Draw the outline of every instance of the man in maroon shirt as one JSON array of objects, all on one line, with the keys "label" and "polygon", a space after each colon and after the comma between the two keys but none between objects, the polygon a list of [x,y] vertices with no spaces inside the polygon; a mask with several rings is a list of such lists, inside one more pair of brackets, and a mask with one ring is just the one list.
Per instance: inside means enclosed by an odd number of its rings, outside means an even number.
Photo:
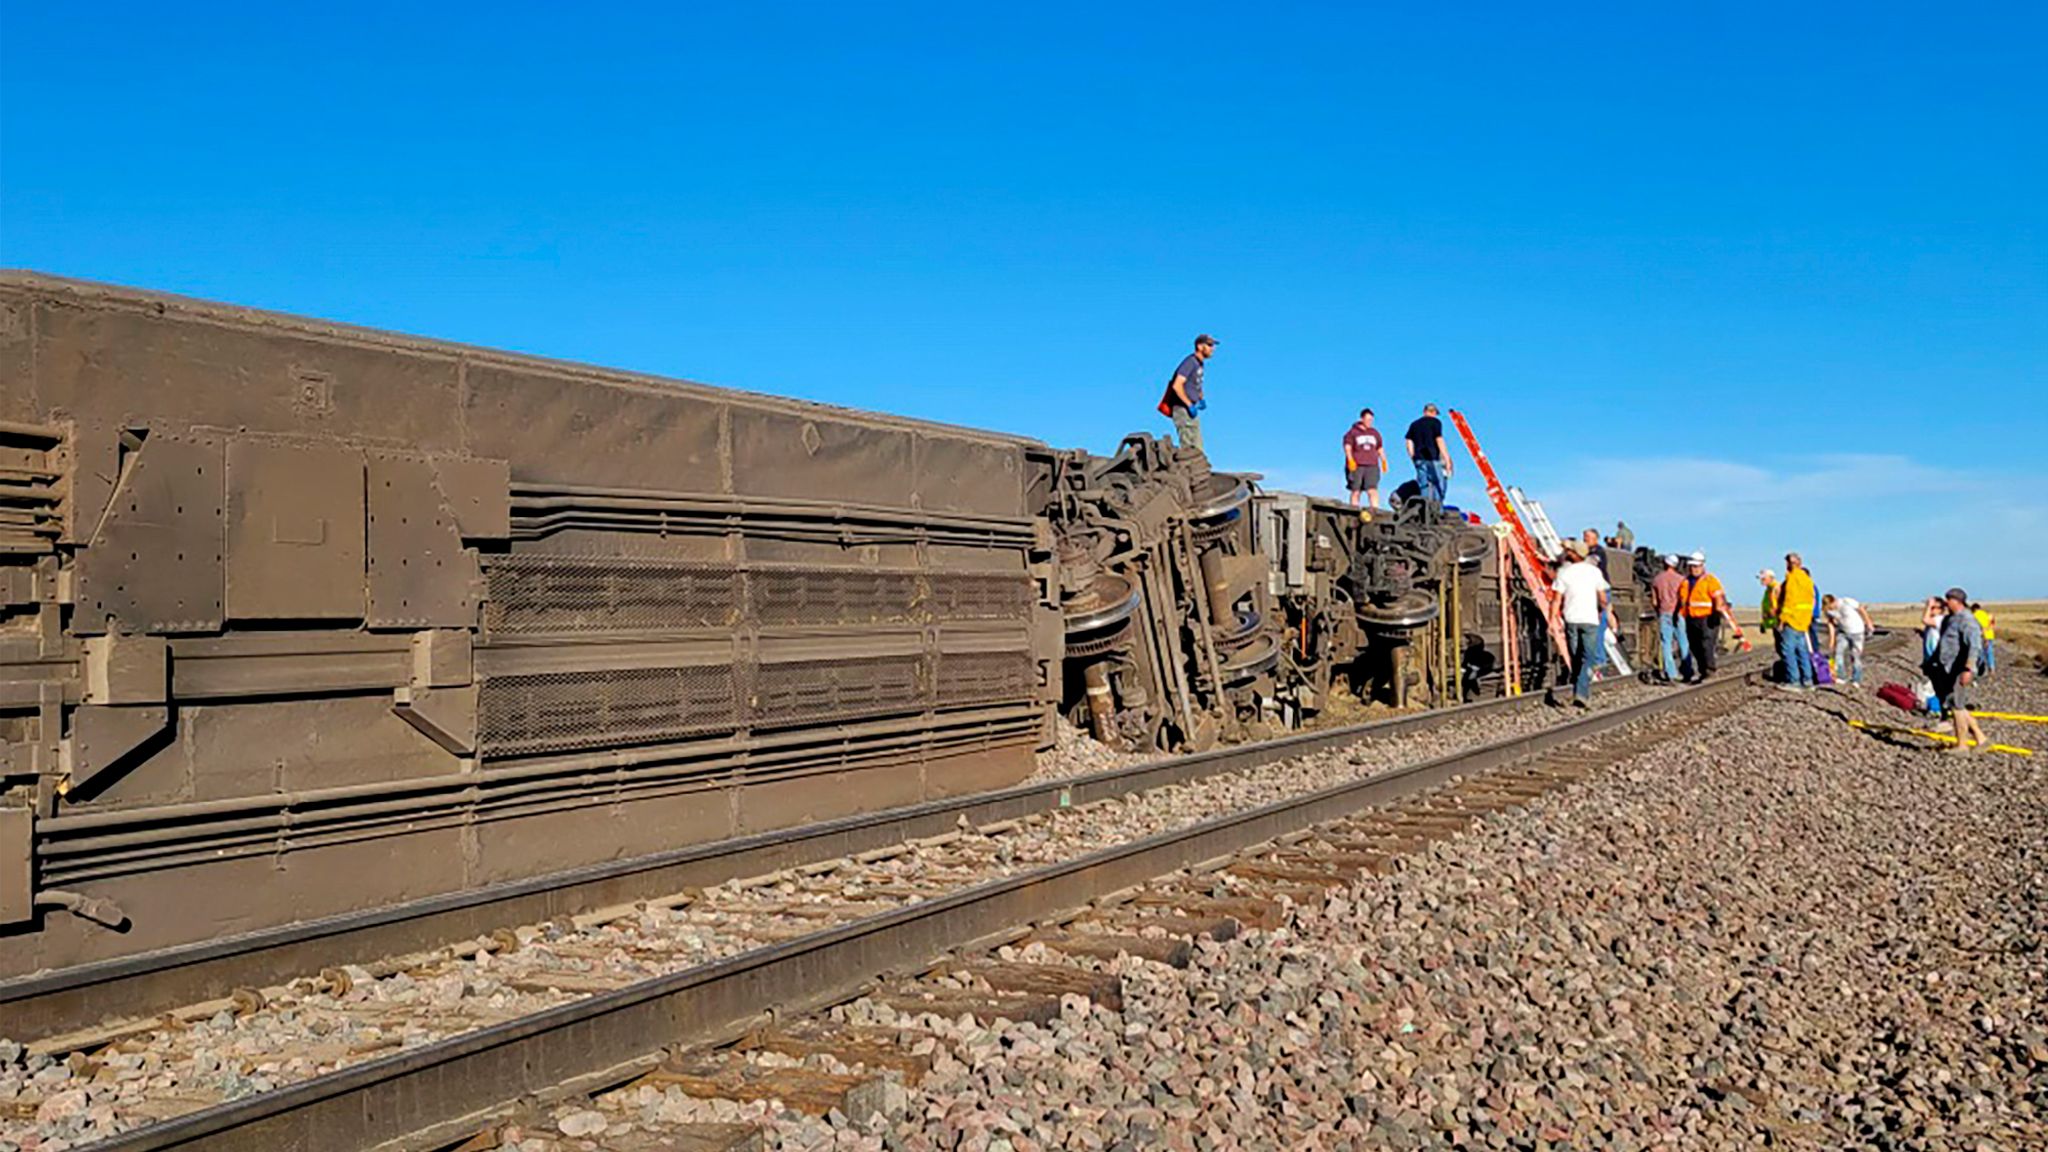
[{"label": "man in maroon shirt", "polygon": [[1365,493],[1369,510],[1379,510],[1379,483],[1387,462],[1381,433],[1374,426],[1373,409],[1367,408],[1360,411],[1359,419],[1346,432],[1342,441],[1346,465],[1346,477],[1351,507],[1359,507],[1361,490]]},{"label": "man in maroon shirt", "polygon": [[1651,590],[1658,622],[1663,679],[1666,683],[1679,681],[1683,667],[1690,659],[1686,630],[1680,611],[1683,598],[1684,578],[1679,571],[1679,557],[1673,553],[1665,557],[1663,570],[1652,581]]}]

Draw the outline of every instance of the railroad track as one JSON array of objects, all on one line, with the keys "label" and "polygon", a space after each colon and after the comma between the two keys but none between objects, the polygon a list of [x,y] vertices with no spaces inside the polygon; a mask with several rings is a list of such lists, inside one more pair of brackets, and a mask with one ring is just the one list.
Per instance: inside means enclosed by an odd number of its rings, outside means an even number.
[{"label": "railroad track", "polygon": [[1116,770],[1056,779],[707,844],[539,877],[15,979],[0,980],[0,1013],[6,1038],[58,1050],[117,1039],[130,1023],[145,1025],[170,1012],[186,1022],[248,1005],[251,991],[351,963],[377,962],[385,968],[453,944],[490,939],[495,933],[568,918],[589,922],[619,918],[641,904],[750,877],[761,876],[995,823],[1193,782],[1317,753],[1444,731],[1535,708],[1541,697],[1525,694],[1159,760]]},{"label": "railroad track", "polygon": [[[500,965],[500,953],[567,958],[557,971],[525,978],[560,999],[541,1009],[493,1019],[490,1003],[460,1005],[466,1031],[439,1037],[380,1031],[375,1040],[398,1049],[328,1073],[181,1114],[94,1145],[104,1149],[433,1147],[467,1140],[521,1104],[590,1092],[646,1076],[704,1076],[698,1087],[775,1082],[730,1063],[752,1057],[706,1054],[706,1047],[762,1035],[776,1021],[871,992],[888,973],[926,969],[935,957],[954,957],[950,979],[982,996],[1033,996],[996,985],[1038,979],[1038,1011],[1061,977],[1002,970],[997,962],[959,959],[1037,933],[1043,951],[1096,957],[1111,946],[1143,955],[1185,947],[1161,936],[1226,932],[1225,921],[1264,922],[1266,904],[1355,878],[1359,869],[1386,866],[1398,852],[1614,760],[1693,722],[1699,709],[1731,707],[1747,694],[1742,680],[1731,677],[1435,759],[1254,804],[1234,803],[1228,814],[1132,838],[1114,830],[1085,851],[1046,832],[1062,821],[1043,793],[1061,790],[1068,805],[1136,792],[1135,781],[1207,782],[1249,766],[1381,736],[1408,734],[1515,704],[1501,703],[1281,741],[961,801],[950,828],[716,884],[508,931],[453,951],[399,959],[412,986],[448,979],[448,965]],[[664,918],[715,929],[706,960],[639,978],[634,967],[648,952]],[[304,1013],[348,998],[357,980],[379,972],[338,968],[290,988]],[[944,820],[946,805],[929,805],[865,822],[919,830]],[[1457,782],[1459,786],[1400,812],[1355,816]],[[783,1031],[780,1047],[846,1042]],[[860,821],[840,821],[837,843],[859,843]],[[432,1004],[387,1004],[394,1017],[421,1016]],[[1177,878],[1148,896],[1129,895],[1163,875]],[[595,957],[579,933],[606,932]],[[969,807],[996,818],[959,827]],[[1088,982],[1068,976],[1068,992],[1081,995]],[[1234,914],[1215,901],[1251,900]],[[1513,765],[1512,776],[1471,779]],[[679,1045],[696,1054],[677,1064]],[[1125,914],[1157,922],[1132,926]]]},{"label": "railroad track", "polygon": [[[760,1146],[754,1125],[710,1122],[649,1123],[640,1092],[675,1087],[695,1100],[772,1101],[810,1115],[860,1117],[889,1108],[890,1084],[897,1080],[914,1084],[934,1063],[929,1052],[959,1041],[954,1022],[968,1017],[985,1029],[1006,1021],[1049,1025],[1076,1009],[1075,998],[1117,1013],[1123,1010],[1124,988],[1117,961],[1125,956],[1186,968],[1200,939],[1226,941],[1247,930],[1272,930],[1288,922],[1291,906],[1313,905],[1365,875],[1392,873],[1402,857],[1466,830],[1477,819],[1525,804],[1648,749],[1744,702],[1740,694],[1725,694],[1538,754],[1496,770],[1467,776],[1104,896],[1081,909],[974,943],[921,970],[878,981],[844,1011],[775,1019],[733,1043],[680,1050],[618,1089],[599,1094],[573,1118],[592,1127],[596,1148],[629,1152],[652,1147],[688,1148],[696,1152],[743,1152]],[[486,1132],[480,1142],[493,1144],[502,1132]]]}]

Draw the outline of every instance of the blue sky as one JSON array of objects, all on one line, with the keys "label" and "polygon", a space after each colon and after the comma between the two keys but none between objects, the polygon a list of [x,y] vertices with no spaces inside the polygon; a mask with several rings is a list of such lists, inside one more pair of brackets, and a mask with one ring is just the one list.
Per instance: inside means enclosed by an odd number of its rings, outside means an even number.
[{"label": "blue sky", "polygon": [[[1398,428],[1427,399],[1468,411],[1505,476],[1544,500],[1563,527],[1627,518],[1647,543],[1706,550],[1731,579],[1803,549],[1826,586],[1882,600],[1961,582],[1985,598],[2048,595],[2048,151],[2047,8],[2017,5],[1016,5],[290,6],[40,5],[0,1],[0,262],[1019,433],[1105,450],[1130,428],[1165,429],[1150,405],[1194,332],[1220,335],[1205,426],[1216,463],[1318,491],[1338,484],[1338,435],[1364,403]],[[1452,498],[1482,499],[1462,467]]]}]

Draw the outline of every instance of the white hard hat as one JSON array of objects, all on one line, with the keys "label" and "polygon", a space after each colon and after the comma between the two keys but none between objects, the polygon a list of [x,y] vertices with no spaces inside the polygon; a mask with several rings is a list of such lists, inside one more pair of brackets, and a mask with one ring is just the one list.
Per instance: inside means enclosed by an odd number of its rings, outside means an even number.
[{"label": "white hard hat", "polygon": [[1665,563],[1670,566],[1678,566],[1681,562],[1681,557],[1677,554],[1668,554],[1665,558]]},{"label": "white hard hat", "polygon": [[1706,558],[1703,551],[1695,550],[1688,559],[1692,562],[1704,564]]}]

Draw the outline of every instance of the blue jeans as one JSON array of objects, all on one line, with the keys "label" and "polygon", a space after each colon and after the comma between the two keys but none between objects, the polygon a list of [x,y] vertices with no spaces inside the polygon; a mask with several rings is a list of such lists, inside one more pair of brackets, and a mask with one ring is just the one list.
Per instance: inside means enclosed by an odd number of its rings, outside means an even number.
[{"label": "blue jeans", "polygon": [[1981,677],[1995,671],[1995,641],[1987,639],[1983,643],[1983,651],[1976,674]]},{"label": "blue jeans", "polygon": [[1591,695],[1593,676],[1596,664],[1595,654],[1602,626],[1598,624],[1565,624],[1573,680],[1574,698],[1588,701]]},{"label": "blue jeans", "polygon": [[1816,687],[1813,663],[1813,651],[1810,638],[1806,632],[1790,627],[1780,627],[1778,642],[1779,655],[1786,667],[1787,683],[1796,686]]},{"label": "blue jeans", "polygon": [[1676,680],[1680,678],[1682,664],[1690,659],[1687,636],[1683,621],[1676,613],[1658,615],[1659,636],[1663,671],[1667,679]]},{"label": "blue jeans", "polygon": [[1445,502],[1447,487],[1442,461],[1417,459],[1415,465],[1417,482],[1423,499],[1435,510],[1440,510]]},{"label": "blue jeans", "polygon": [[1863,659],[1866,637],[1862,634],[1853,635],[1838,630],[1834,653],[1834,676],[1838,684],[1846,680],[1852,684],[1861,684],[1863,679]]}]

